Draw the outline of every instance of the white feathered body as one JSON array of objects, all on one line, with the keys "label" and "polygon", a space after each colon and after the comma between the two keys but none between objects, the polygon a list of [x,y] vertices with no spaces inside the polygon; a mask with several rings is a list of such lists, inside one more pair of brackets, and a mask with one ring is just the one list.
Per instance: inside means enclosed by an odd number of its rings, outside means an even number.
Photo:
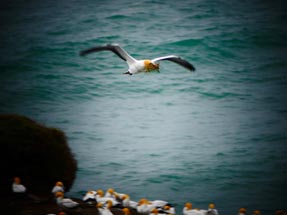
[{"label": "white feathered body", "polygon": [[86,193],[82,200],[85,202],[90,201],[96,201],[96,199],[95,195],[97,194],[96,191],[90,191]]},{"label": "white feathered body", "polygon": [[208,215],[219,215],[219,214],[217,210],[218,209],[208,209],[207,212]]},{"label": "white feathered body", "polygon": [[131,64],[127,64],[129,65],[129,67],[128,71],[133,74],[144,72],[146,72],[147,71],[144,63],[144,60],[137,60]]},{"label": "white feathered body", "polygon": [[205,210],[189,209],[188,210],[185,206],[183,210],[183,215],[206,215],[207,213],[207,211]]},{"label": "white feathered body", "polygon": [[137,209],[138,213],[149,214],[154,207],[150,204],[144,203],[142,204],[137,206]]},{"label": "white feathered body", "polygon": [[151,201],[152,206],[156,208],[161,207],[159,208],[164,208],[164,206],[168,204],[168,202],[163,200],[153,200],[155,201]]},{"label": "white feathered body", "polygon": [[54,194],[57,192],[64,192],[64,188],[61,186],[54,186],[51,192]]},{"label": "white feathered body", "polygon": [[120,203],[113,198],[109,197],[101,197],[98,195],[96,195],[96,199],[97,203],[101,203],[104,204],[108,202],[109,201],[113,202],[112,203],[112,206],[118,205]]},{"label": "white feathered body", "polygon": [[80,205],[79,204],[79,203],[72,200],[73,199],[68,198],[58,197],[57,200],[57,204],[60,206],[68,208],[74,208]]},{"label": "white feathered body", "polygon": [[176,214],[175,209],[174,207],[170,207],[170,209],[166,210],[164,210],[165,212],[166,213],[174,215]]},{"label": "white feathered body", "polygon": [[108,208],[104,207],[105,208],[98,208],[99,214],[102,215],[113,215],[113,214]]},{"label": "white feathered body", "polygon": [[16,193],[25,193],[26,191],[26,187],[24,185],[20,184],[13,183],[12,188],[13,192]]}]

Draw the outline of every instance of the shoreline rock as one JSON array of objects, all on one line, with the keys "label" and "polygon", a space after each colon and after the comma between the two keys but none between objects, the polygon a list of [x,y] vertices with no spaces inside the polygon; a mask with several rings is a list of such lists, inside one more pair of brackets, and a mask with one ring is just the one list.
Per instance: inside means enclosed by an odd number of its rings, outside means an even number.
[{"label": "shoreline rock", "polygon": [[[99,215],[96,205],[89,205],[85,203],[80,199],[76,198],[70,198],[72,199],[80,204],[79,207],[72,209],[61,209],[57,204],[54,199],[48,198],[50,199],[44,198],[46,197],[41,198],[39,202],[35,202],[31,199],[26,197],[22,198],[18,198],[12,195],[6,199],[2,197],[0,199],[1,203],[0,208],[0,214],[26,215],[38,215],[57,214],[62,211],[69,215]],[[123,215],[122,208],[112,208],[111,211],[114,215]],[[130,208],[131,215],[139,215],[135,209]]]},{"label": "shoreline rock", "polygon": [[59,129],[45,126],[27,117],[13,114],[7,115],[2,114],[0,117],[0,142],[1,146],[0,155],[0,166],[2,173],[1,178],[0,191],[2,194],[11,192],[11,187],[14,177],[18,176],[29,192],[38,195],[49,193],[56,181],[62,181],[65,185],[65,191],[69,191],[73,183],[76,176],[77,167],[77,163],[70,149],[64,132]]}]

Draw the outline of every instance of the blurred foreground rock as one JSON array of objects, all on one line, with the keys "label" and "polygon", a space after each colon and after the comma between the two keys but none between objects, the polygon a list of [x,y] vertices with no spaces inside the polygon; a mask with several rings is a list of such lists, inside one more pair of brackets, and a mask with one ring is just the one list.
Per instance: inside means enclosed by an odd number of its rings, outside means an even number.
[{"label": "blurred foreground rock", "polygon": [[[65,134],[59,129],[46,127],[26,117],[18,115],[0,115],[0,161],[1,179],[0,190],[3,198],[8,198],[11,194],[11,187],[14,177],[17,176],[21,178],[22,184],[26,186],[28,192],[38,196],[44,196],[48,197],[51,193],[51,190],[56,181],[62,181],[65,187],[65,191],[68,191],[72,185],[76,175],[77,163],[68,145]],[[2,200],[1,205],[6,203]]]}]

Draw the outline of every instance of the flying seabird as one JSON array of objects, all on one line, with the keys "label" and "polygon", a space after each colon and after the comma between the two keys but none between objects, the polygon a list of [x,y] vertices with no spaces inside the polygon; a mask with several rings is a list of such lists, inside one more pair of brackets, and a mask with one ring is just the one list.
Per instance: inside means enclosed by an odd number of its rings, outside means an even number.
[{"label": "flying seabird", "polygon": [[128,66],[128,71],[123,74],[128,74],[130,75],[138,73],[143,72],[159,71],[159,62],[165,60],[173,62],[178,64],[191,71],[195,71],[195,67],[192,64],[178,56],[174,55],[169,55],[152,59],[153,60],[138,60],[129,55],[124,49],[117,44],[109,44],[102,46],[98,46],[87,49],[80,52],[80,56],[84,56],[91,53],[95,52],[104,51],[111,51],[114,53],[123,60],[127,62]]}]

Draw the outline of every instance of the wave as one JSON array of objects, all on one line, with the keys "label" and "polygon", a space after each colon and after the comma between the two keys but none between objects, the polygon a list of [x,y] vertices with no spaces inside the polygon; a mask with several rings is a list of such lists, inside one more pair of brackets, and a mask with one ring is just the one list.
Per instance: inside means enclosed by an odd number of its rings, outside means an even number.
[{"label": "wave", "polygon": [[203,43],[203,39],[184,39],[186,40],[181,40],[169,43],[164,44],[166,45],[179,46],[184,46],[184,47],[188,46],[189,47],[193,47],[199,45]]}]

